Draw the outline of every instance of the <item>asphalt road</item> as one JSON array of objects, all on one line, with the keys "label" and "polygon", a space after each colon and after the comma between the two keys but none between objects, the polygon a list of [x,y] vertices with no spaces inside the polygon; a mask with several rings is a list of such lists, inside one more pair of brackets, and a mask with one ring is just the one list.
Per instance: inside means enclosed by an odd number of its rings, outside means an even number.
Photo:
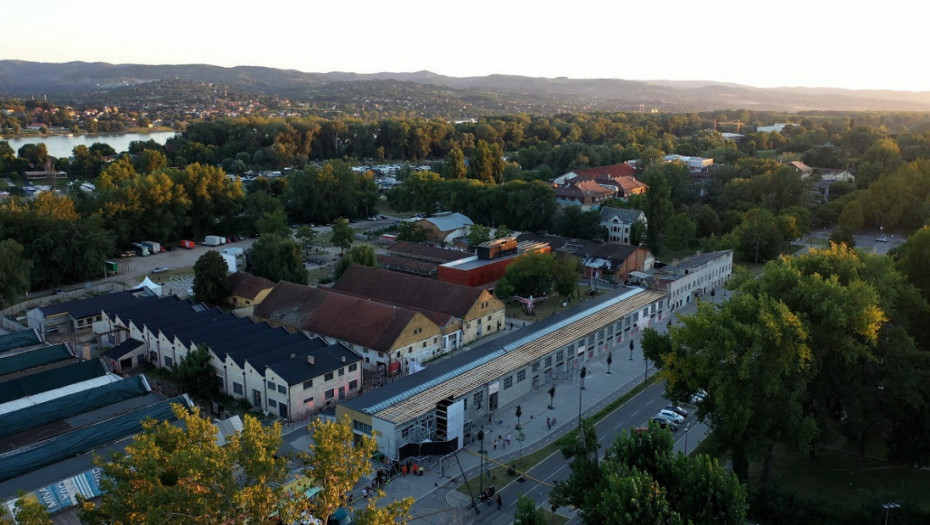
[{"label": "asphalt road", "polygon": [[[523,494],[532,498],[539,507],[550,508],[548,500],[550,490],[555,482],[568,479],[571,468],[560,452],[555,452],[525,474],[523,483],[511,477],[498,490],[504,505],[499,512],[495,503],[478,503],[480,514],[474,517],[474,523],[505,525],[512,523],[518,495]],[[615,438],[624,430],[643,425],[657,412],[667,404],[663,396],[664,384],[657,384],[649,387],[600,421],[596,427],[602,451],[609,447]],[[680,429],[673,434],[675,441],[675,450],[684,452],[692,450],[707,434],[706,426],[697,422],[691,406],[685,406],[689,411],[689,415]],[[423,516],[433,509],[448,507],[446,491],[437,491],[428,497],[417,500],[410,513],[415,516]],[[559,513],[571,517],[570,523],[582,523],[576,511],[562,508]],[[468,481],[477,494],[478,480],[476,476]],[[417,519],[418,523],[434,523],[428,519]]]}]

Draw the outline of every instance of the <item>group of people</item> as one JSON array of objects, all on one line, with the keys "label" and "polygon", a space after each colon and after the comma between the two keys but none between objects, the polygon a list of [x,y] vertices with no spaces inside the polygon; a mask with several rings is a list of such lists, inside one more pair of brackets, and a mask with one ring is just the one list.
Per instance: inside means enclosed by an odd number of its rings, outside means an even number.
[{"label": "group of people", "polygon": [[509,433],[504,437],[498,435],[496,439],[494,439],[492,443],[494,451],[496,450],[498,441],[502,441],[502,449],[505,450],[506,446],[510,444],[513,436]]},{"label": "group of people", "polygon": [[556,418],[553,418],[547,417],[547,430],[551,430],[555,425],[556,427]]},{"label": "group of people", "polygon": [[408,461],[401,465],[400,469],[401,473],[405,476],[409,474],[416,476],[423,476],[425,469],[420,465]]}]

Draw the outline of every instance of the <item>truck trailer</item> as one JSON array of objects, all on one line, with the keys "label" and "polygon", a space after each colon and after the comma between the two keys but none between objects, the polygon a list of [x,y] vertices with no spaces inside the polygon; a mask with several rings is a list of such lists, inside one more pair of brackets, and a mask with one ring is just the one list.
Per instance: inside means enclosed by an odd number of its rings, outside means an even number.
[{"label": "truck trailer", "polygon": [[226,243],[225,237],[212,235],[207,235],[203,244],[207,246],[217,246],[222,245]]}]

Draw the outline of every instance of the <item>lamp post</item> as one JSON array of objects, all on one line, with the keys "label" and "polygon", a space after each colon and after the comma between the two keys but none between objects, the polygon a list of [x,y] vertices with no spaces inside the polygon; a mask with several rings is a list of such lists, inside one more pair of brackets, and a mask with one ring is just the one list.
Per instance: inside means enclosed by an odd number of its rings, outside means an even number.
[{"label": "lamp post", "polygon": [[634,342],[631,338],[629,346],[630,350],[630,355],[629,360],[633,360]]},{"label": "lamp post", "polygon": [[486,452],[484,448],[484,440],[485,434],[482,426],[479,430],[477,436],[480,442],[480,448],[479,453],[481,456],[479,476],[479,496],[483,491],[483,484],[484,462],[484,456]]},{"label": "lamp post", "polygon": [[882,504],[882,508],[886,510],[885,518],[884,523],[887,525],[889,520],[890,511],[894,509],[900,508],[900,504],[892,502],[888,503]]},{"label": "lamp post", "polygon": [[644,357],[644,366],[645,364],[644,373],[644,386],[648,380],[648,367],[649,363],[648,359]]},{"label": "lamp post", "polygon": [[608,366],[607,369],[607,374],[611,374],[610,368],[612,363],[612,352],[610,353],[608,353],[607,360],[607,362],[606,360]]},{"label": "lamp post", "polygon": [[579,392],[579,409],[578,422],[579,428],[581,428],[582,406],[582,392],[584,389],[584,379],[586,375],[586,367],[582,366],[580,373],[581,385]]}]

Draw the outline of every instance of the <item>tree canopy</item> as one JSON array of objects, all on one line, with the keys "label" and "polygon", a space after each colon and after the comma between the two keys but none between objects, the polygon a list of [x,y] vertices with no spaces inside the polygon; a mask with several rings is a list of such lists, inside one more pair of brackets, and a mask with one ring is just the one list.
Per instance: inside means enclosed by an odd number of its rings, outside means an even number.
[{"label": "tree canopy", "polygon": [[220,253],[214,250],[209,250],[198,258],[194,266],[194,274],[193,289],[195,301],[218,305],[224,303],[231,294],[231,287],[228,277],[228,266]]}]

